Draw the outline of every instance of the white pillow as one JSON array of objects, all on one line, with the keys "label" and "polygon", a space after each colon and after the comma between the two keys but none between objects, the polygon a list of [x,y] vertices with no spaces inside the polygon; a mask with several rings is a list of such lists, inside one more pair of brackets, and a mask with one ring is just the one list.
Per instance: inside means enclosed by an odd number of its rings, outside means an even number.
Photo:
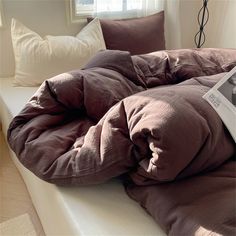
[{"label": "white pillow", "polygon": [[106,48],[99,20],[96,18],[83,28],[76,37],[70,36],[46,36],[43,38],[39,35],[31,30],[15,19],[12,19],[11,30],[12,41],[15,58],[15,72],[14,85],[21,86],[33,86],[40,85],[45,80],[58,74],[80,68],[86,64],[92,56],[93,56],[100,50]]}]

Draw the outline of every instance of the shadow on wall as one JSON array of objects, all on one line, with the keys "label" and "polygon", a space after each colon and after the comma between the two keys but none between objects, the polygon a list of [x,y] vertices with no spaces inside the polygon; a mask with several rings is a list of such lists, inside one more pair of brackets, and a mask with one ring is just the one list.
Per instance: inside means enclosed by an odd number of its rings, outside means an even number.
[{"label": "shadow on wall", "polygon": [[235,19],[236,5],[236,1],[234,0],[229,0],[227,1],[209,1],[208,6],[210,14],[209,22],[206,26],[206,31],[205,29],[206,37],[206,42],[204,46],[207,47],[230,48],[236,48],[236,23]]}]

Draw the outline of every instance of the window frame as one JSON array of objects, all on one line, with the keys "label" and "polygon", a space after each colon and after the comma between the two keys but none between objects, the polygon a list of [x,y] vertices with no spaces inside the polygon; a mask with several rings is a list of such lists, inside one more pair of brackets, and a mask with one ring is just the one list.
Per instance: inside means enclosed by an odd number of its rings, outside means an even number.
[{"label": "window frame", "polygon": [[5,24],[5,19],[4,15],[3,6],[2,0],[0,0],[0,28],[4,28]]},{"label": "window frame", "polygon": [[[69,7],[70,21],[73,23],[84,21],[89,17],[94,17],[91,10],[90,14],[89,11],[84,13],[77,14],[76,11],[76,0],[68,0],[69,2]],[[139,13],[143,12],[142,8],[141,10],[129,10],[123,11],[122,18],[120,13],[120,11],[105,12],[99,13],[99,17],[104,18],[111,19],[130,18],[136,17],[138,11],[138,13]],[[123,0],[123,3],[127,3],[127,0]]]}]

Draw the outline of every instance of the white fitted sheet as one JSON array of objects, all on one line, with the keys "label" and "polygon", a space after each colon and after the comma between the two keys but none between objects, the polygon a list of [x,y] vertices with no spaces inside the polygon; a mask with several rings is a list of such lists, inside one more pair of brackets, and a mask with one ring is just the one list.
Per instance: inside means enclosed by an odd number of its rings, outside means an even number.
[{"label": "white fitted sheet", "polygon": [[[152,236],[165,235],[158,225],[154,221],[139,205],[127,196],[121,183],[117,179],[104,184],[93,186],[68,188],[64,187],[59,187],[42,181],[25,168],[24,168],[11,150],[11,155],[25,182],[32,199],[34,205],[41,221],[46,235],[87,236],[141,236],[147,235]],[[12,118],[22,109],[25,104],[37,89],[36,87],[12,87],[10,78],[5,79],[0,79],[0,115],[2,123],[3,134],[6,136],[7,128]]]}]

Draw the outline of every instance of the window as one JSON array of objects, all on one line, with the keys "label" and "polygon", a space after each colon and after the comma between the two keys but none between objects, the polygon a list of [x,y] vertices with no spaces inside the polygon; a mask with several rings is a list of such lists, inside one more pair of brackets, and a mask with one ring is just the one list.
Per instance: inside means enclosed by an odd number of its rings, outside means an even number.
[{"label": "window", "polygon": [[3,27],[4,23],[4,17],[2,4],[2,0],[0,0],[0,28]]},{"label": "window", "polygon": [[75,0],[75,10],[74,8],[76,16],[82,16],[80,17],[86,16],[84,17],[88,16],[91,16],[94,10],[94,0]]},{"label": "window", "polygon": [[72,12],[74,20],[84,18],[91,16],[95,17],[97,16],[101,18],[113,18],[117,19],[122,18],[129,18],[143,16],[156,12],[163,9],[164,0],[71,0]]}]

